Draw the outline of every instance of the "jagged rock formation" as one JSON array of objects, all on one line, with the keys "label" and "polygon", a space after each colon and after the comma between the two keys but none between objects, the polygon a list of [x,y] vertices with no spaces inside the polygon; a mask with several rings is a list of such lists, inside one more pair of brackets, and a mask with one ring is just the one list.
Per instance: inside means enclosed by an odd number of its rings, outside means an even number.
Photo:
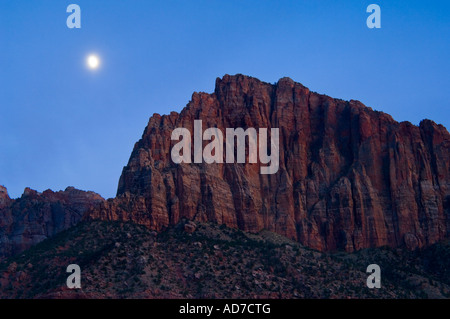
[{"label": "jagged rock formation", "polygon": [[10,256],[18,253],[57,233],[74,225],[80,221],[84,213],[105,200],[97,193],[82,191],[69,186],[65,191],[54,192],[48,189],[42,193],[26,188],[21,198],[13,200],[9,196],[5,187],[0,186],[0,258]]},{"label": "jagged rock formation", "polygon": [[[117,197],[105,202],[87,214],[87,218],[111,220],[130,220],[158,231],[185,218],[200,221],[211,221],[251,232],[267,229],[296,240],[305,245],[322,251],[340,249],[351,251],[367,247],[390,246],[422,247],[450,236],[450,135],[444,127],[429,120],[422,121],[418,127],[406,122],[398,123],[385,113],[375,111],[354,100],[346,101],[315,93],[288,78],[281,79],[274,85],[241,75],[227,76],[217,80],[214,94],[194,93],[190,102],[179,114],[175,112],[162,116],[155,114],[151,117],[141,139],[137,142],[119,181]],[[171,133],[175,128],[182,127],[189,129],[192,136],[195,119],[203,120],[203,128],[216,127],[225,132],[225,128],[280,128],[280,168],[274,175],[260,175],[259,164],[174,164],[170,156],[172,146],[179,141],[171,141]]]}]

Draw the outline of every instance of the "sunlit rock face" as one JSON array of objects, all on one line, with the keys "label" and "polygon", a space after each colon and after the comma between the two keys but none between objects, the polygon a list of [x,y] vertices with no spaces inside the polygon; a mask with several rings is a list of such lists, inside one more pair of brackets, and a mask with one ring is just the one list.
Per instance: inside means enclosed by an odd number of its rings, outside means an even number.
[{"label": "sunlit rock face", "polygon": [[[450,135],[444,127],[428,120],[422,121],[418,127],[406,122],[397,123],[387,114],[375,111],[357,101],[344,101],[316,93],[288,78],[282,78],[275,84],[264,83],[254,78],[240,75],[217,78],[214,94],[194,93],[191,100],[181,112],[162,116],[155,114],[151,117],[141,139],[136,143],[129,161],[120,178],[117,196],[88,213],[88,218],[133,221],[158,231],[183,219],[210,221],[252,232],[265,229],[284,235],[312,248],[324,251],[341,249],[351,251],[363,248],[387,245],[392,246],[421,247],[449,237],[450,227],[449,217],[450,203]],[[223,131],[227,128],[279,128],[279,171],[272,175],[260,175],[261,163],[227,164],[175,164],[171,158],[171,149],[175,142],[170,139],[174,128],[184,127],[193,132],[194,120],[202,119],[204,127],[216,127]]]}]

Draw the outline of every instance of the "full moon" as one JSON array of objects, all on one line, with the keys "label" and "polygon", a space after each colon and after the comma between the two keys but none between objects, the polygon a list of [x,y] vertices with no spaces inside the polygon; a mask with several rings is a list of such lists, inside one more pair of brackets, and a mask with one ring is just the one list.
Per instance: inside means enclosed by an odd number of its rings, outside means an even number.
[{"label": "full moon", "polygon": [[90,69],[97,69],[99,67],[100,61],[98,56],[94,55],[89,55],[87,59],[87,64]]}]

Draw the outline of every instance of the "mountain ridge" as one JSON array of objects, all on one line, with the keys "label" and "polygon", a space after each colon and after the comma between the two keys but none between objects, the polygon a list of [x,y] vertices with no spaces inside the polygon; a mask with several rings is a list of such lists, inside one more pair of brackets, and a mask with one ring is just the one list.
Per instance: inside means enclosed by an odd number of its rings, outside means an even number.
[{"label": "mountain ridge", "polygon": [[[267,229],[288,237],[308,247],[323,251],[341,250],[352,251],[370,247],[389,246],[416,249],[450,237],[450,167],[449,154],[450,136],[445,127],[428,119],[422,120],[418,126],[406,121],[397,123],[389,114],[368,107],[356,100],[347,101],[316,93],[286,77],[273,84],[239,74],[216,79],[214,93],[194,92],[190,101],[183,110],[165,115],[154,114],[149,120],[140,140],[136,143],[120,178],[116,198],[105,200],[95,193],[79,191],[71,187],[59,192],[48,190],[42,193],[26,188],[21,198],[11,200],[5,187],[0,186],[0,258],[20,252],[42,240],[85,219],[133,221],[150,229],[160,231],[185,219],[203,222],[210,221],[255,233]],[[207,127],[267,127],[280,127],[280,171],[273,175],[259,176],[259,164],[174,164],[168,155],[173,144],[169,135],[175,127],[185,127],[191,130],[194,119],[202,119]]]},{"label": "mountain ridge", "polygon": [[[24,298],[29,299],[85,299],[158,298],[193,299],[199,298],[228,299],[299,299],[324,298],[343,299],[430,298],[448,299],[450,295],[450,282],[446,274],[450,253],[449,242],[434,244],[429,247],[412,251],[384,247],[364,249],[354,253],[334,252],[321,253],[303,246],[280,235],[265,231],[255,235],[215,224],[183,221],[157,234],[140,225],[113,221],[90,221],[80,223],[42,242],[17,256],[0,263],[0,299]],[[78,264],[82,270],[81,289],[70,289],[66,288],[67,264]],[[367,265],[377,263],[381,268],[381,289],[368,289],[366,283],[368,275],[366,271]]]},{"label": "mountain ridge", "polygon": [[100,195],[90,191],[82,191],[69,186],[63,191],[54,192],[49,189],[41,193],[26,187],[21,198],[11,199],[8,194],[7,190],[4,186],[0,186],[0,259],[17,254],[58,233],[77,224],[88,210],[104,200]]},{"label": "mountain ridge", "polygon": [[[202,221],[212,221],[251,232],[267,229],[297,240],[304,245],[321,250],[343,249],[349,251],[385,245],[404,246],[411,249],[424,246],[448,237],[449,231],[449,163],[445,161],[449,156],[450,135],[444,127],[424,119],[417,127],[408,122],[397,122],[388,114],[370,109],[357,100],[346,101],[315,93],[288,78],[282,78],[275,85],[239,74],[216,79],[216,86],[213,93],[194,92],[191,100],[180,113],[175,112],[165,115],[154,114],[149,120],[141,139],[136,143],[129,160],[121,175],[116,198],[103,203],[101,208],[90,212],[88,218],[114,220],[130,220],[158,231],[184,218]],[[169,133],[179,126],[193,131],[193,122],[199,118],[209,127],[280,128],[280,171],[275,176],[261,177],[255,173],[260,164],[221,164],[175,165],[168,155],[173,144]],[[269,188],[277,193],[274,197]]]}]

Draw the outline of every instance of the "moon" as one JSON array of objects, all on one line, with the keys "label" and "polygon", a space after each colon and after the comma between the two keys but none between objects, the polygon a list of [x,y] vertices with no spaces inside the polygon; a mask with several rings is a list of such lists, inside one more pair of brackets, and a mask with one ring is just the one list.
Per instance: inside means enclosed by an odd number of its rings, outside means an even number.
[{"label": "moon", "polygon": [[98,56],[94,54],[92,54],[87,57],[87,64],[90,69],[94,70],[98,68],[100,64],[100,60]]}]

